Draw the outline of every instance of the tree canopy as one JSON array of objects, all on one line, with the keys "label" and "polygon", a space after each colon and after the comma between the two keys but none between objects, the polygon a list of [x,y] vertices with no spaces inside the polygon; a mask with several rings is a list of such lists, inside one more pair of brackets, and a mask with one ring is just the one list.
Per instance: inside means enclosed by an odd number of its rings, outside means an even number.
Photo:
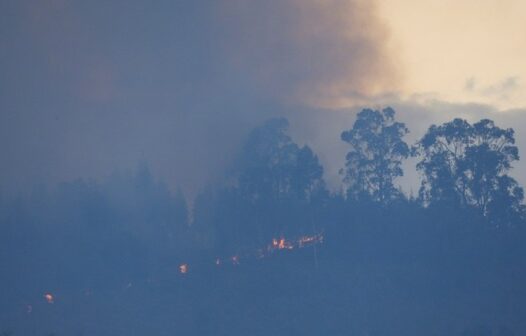
[{"label": "tree canopy", "polygon": [[269,120],[261,126],[253,130],[248,137],[235,167],[235,174],[240,190],[246,198],[254,201],[258,200],[283,199],[308,200],[324,190],[325,186],[323,179],[323,169],[317,157],[308,145],[301,147],[293,141],[288,134],[289,123],[285,118]]},{"label": "tree canopy", "polygon": [[419,194],[420,198],[425,205],[441,202],[477,208],[483,215],[496,219],[503,220],[523,212],[523,190],[513,178],[508,175],[514,161],[519,160],[518,149],[515,145],[514,133],[513,129],[502,129],[495,125],[493,121],[484,119],[472,125],[465,120],[458,118],[438,126],[432,125],[424,136],[413,149],[413,155],[420,157],[420,162],[416,165],[423,177]]},{"label": "tree canopy", "polygon": [[395,121],[395,111],[391,108],[386,108],[381,111],[377,110],[365,109],[358,114],[352,129],[345,131],[341,134],[341,139],[349,144],[351,148],[347,154],[345,168],[341,172],[344,176],[344,182],[347,188],[347,197],[353,199],[368,198],[381,203],[388,203],[401,197],[402,193],[394,184],[396,178],[404,175],[401,166],[403,160],[407,158],[410,152],[408,146],[402,138],[409,132],[405,124]]}]

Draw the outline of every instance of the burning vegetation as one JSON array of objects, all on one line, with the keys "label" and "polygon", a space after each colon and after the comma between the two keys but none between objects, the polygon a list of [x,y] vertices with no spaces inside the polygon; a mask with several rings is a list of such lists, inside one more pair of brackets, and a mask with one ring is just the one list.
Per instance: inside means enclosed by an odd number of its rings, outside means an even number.
[{"label": "burning vegetation", "polygon": [[[255,251],[243,254],[238,254],[230,256],[231,257],[221,258],[217,257],[213,263],[218,267],[225,265],[229,265],[236,266],[240,265],[242,260],[261,259],[269,256],[281,250],[292,250],[315,246],[324,243],[324,237],[322,233],[309,236],[302,236],[293,240],[289,240],[283,237],[279,238],[273,238],[270,244],[263,248],[256,249]],[[179,273],[183,274],[187,274],[189,270],[189,266],[188,263],[182,263],[179,267]]]}]

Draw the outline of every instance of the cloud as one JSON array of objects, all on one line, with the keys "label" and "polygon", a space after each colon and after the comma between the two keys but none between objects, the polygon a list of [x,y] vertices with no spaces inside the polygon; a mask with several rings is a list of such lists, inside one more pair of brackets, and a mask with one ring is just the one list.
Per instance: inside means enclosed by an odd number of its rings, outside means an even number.
[{"label": "cloud", "polygon": [[481,86],[477,81],[475,77],[471,77],[467,79],[465,85],[464,90],[470,93],[485,97],[492,97],[496,98],[500,100],[505,100],[509,99],[509,94],[516,90],[520,88],[519,80],[519,76],[511,76],[505,78],[497,83],[485,86]]}]

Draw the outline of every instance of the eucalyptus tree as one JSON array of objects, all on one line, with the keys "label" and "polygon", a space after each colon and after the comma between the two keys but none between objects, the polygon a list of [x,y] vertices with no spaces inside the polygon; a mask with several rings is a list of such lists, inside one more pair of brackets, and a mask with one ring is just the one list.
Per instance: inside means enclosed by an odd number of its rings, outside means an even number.
[{"label": "eucalyptus tree", "polygon": [[285,118],[270,120],[250,133],[239,157],[237,162],[235,175],[239,187],[244,197],[252,201],[263,200],[291,200],[308,201],[326,188],[323,179],[323,169],[317,157],[309,146],[300,146],[294,142],[288,134],[289,123]]},{"label": "eucalyptus tree", "polygon": [[341,170],[347,190],[346,191],[347,197],[353,199],[368,199],[385,204],[402,197],[403,195],[399,188],[395,185],[395,181],[398,177],[403,176],[402,163],[410,154],[410,148],[402,138],[409,132],[405,124],[395,121],[395,111],[391,108],[386,108],[382,110],[363,109],[358,115],[352,129],[345,131],[341,134],[341,139],[350,145],[350,150],[346,156],[345,168]]},{"label": "eucalyptus tree", "polygon": [[242,250],[248,248],[259,247],[280,235],[298,235],[313,231],[315,214],[326,192],[323,176],[323,168],[315,154],[309,146],[301,146],[294,142],[288,133],[289,123],[285,118],[269,120],[249,133],[232,167],[224,185],[219,188],[212,197],[198,199],[199,212],[206,207],[212,213],[211,218],[205,218],[197,212],[198,221],[207,226],[205,222],[213,221],[214,244],[224,249]]},{"label": "eucalyptus tree", "polygon": [[413,149],[413,154],[420,157],[420,161],[417,166],[423,177],[419,194],[422,201],[425,205],[441,202],[446,202],[476,208],[484,215],[496,220],[510,220],[513,216],[522,214],[524,210],[522,203],[523,197],[523,189],[518,185],[517,181],[508,175],[514,161],[519,160],[518,149],[515,145],[514,132],[511,128],[503,129],[495,125],[493,121],[485,119],[473,124],[458,118],[438,126],[432,125],[424,136]]}]

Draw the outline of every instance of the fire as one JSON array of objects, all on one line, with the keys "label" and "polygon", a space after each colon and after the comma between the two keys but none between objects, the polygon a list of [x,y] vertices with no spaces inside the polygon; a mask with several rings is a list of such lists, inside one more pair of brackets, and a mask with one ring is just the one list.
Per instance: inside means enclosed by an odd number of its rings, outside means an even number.
[{"label": "fire", "polygon": [[[224,264],[229,264],[235,266],[240,265],[241,259],[246,260],[266,258],[278,250],[289,250],[305,248],[315,246],[323,243],[324,239],[323,233],[319,233],[309,236],[305,235],[295,239],[286,239],[285,237],[277,238],[273,238],[271,242],[266,247],[253,250],[240,255],[238,254],[223,259],[220,257],[210,260],[218,267]],[[187,263],[179,264],[179,272],[184,275],[188,273],[189,267]]]},{"label": "fire", "polygon": [[186,274],[188,271],[188,265],[186,264],[182,264],[179,266],[179,270],[181,274]]},{"label": "fire", "polygon": [[300,237],[298,241],[299,246],[302,247],[309,244],[317,242],[317,236],[302,236],[304,237]]},{"label": "fire", "polygon": [[52,294],[48,293],[44,294],[44,296],[45,300],[50,304],[53,304],[54,302],[54,296]]},{"label": "fire", "polygon": [[269,250],[278,249],[293,249],[295,246],[295,242],[293,241],[288,241],[284,238],[283,237],[279,239],[279,240],[275,238],[272,239],[272,243],[270,247],[269,245]]}]

